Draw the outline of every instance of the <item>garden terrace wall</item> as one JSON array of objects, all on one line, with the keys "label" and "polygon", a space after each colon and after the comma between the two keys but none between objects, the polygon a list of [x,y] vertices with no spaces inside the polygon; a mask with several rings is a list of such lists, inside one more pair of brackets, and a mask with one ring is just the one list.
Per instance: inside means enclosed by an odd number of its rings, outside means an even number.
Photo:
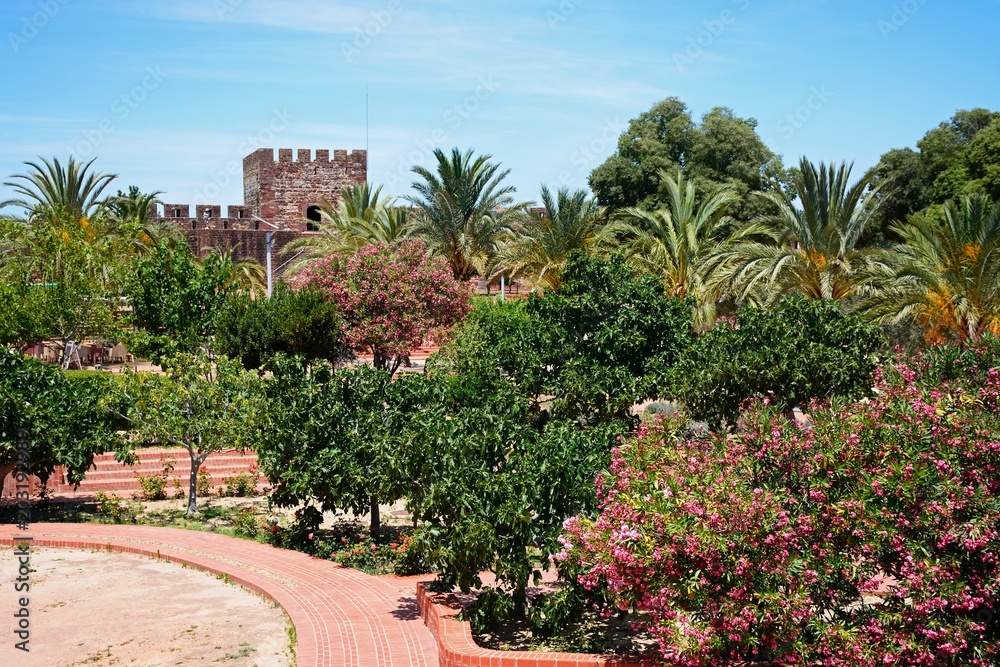
[{"label": "garden terrace wall", "polygon": [[[136,449],[136,464],[127,466],[117,461],[111,453],[95,456],[93,467],[86,474],[78,489],[65,482],[65,469],[61,466],[57,466],[47,485],[47,491],[57,497],[95,494],[99,491],[129,496],[140,489],[136,474],[157,475],[162,472],[165,460],[173,460],[174,469],[168,476],[167,495],[172,495],[176,487],[175,478],[183,491],[188,491],[190,464],[188,452],[179,448],[149,448]],[[233,450],[224,450],[211,455],[203,466],[210,476],[214,487],[219,488],[224,484],[224,478],[243,472],[248,472],[257,465],[257,455],[251,450],[243,453]],[[4,477],[0,499],[12,499],[17,491],[13,473]],[[37,476],[29,478],[29,493],[36,494],[42,488]],[[261,493],[267,479],[262,479],[258,489]]]},{"label": "garden terrace wall", "polygon": [[422,618],[436,639],[438,650],[439,667],[649,667],[660,663],[649,660],[630,659],[626,657],[552,652],[502,651],[488,649],[478,646],[473,639],[470,623],[457,620],[456,616],[460,611],[460,605],[449,603],[445,596],[427,591],[426,584],[420,583],[417,587],[417,603]]}]

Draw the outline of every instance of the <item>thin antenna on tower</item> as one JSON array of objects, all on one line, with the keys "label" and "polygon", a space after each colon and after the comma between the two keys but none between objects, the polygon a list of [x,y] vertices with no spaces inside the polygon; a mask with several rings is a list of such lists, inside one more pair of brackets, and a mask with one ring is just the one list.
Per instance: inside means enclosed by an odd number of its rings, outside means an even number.
[{"label": "thin antenna on tower", "polygon": [[368,162],[369,138],[369,103],[368,86],[366,85],[366,131],[366,168],[367,170]]}]

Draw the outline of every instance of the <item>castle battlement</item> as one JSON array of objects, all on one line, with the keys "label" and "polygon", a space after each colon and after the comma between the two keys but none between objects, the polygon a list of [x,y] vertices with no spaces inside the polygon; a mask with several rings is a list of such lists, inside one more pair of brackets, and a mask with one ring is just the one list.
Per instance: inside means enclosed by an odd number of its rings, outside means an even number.
[{"label": "castle battlement", "polygon": [[[194,215],[190,204],[162,204],[162,214],[158,211],[154,217],[163,220],[167,220],[176,224],[185,230],[211,229],[216,230],[236,229],[241,230],[257,230],[261,229],[261,223],[254,218],[248,207],[231,205],[227,207],[227,216],[222,216],[222,205],[194,205]],[[265,229],[271,229],[265,225]]]},{"label": "castle battlement", "polygon": [[367,151],[362,149],[356,149],[349,152],[343,149],[335,149],[331,159],[331,151],[327,149],[316,149],[314,154],[313,149],[303,148],[296,149],[286,148],[277,148],[277,158],[275,158],[275,148],[261,148],[244,158],[245,165],[248,160],[265,163],[286,163],[303,164],[308,163],[348,165],[354,167],[358,165],[367,165]]},{"label": "castle battlement", "polygon": [[262,260],[264,232],[276,231],[281,244],[306,232],[316,231],[321,218],[320,207],[327,201],[334,205],[339,201],[341,188],[367,181],[367,150],[290,149],[261,148],[243,158],[244,204],[227,206],[224,218],[222,205],[210,204],[195,205],[185,204],[165,204],[150,217],[174,223],[185,233],[196,253],[206,246],[230,246],[240,244],[241,251]]}]

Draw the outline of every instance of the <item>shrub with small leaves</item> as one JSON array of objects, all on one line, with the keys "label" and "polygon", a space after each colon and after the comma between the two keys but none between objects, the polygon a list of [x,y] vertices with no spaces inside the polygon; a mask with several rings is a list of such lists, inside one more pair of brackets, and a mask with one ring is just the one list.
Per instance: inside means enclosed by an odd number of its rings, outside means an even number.
[{"label": "shrub with small leaves", "polygon": [[261,518],[255,509],[251,508],[246,508],[237,513],[232,516],[233,528],[236,534],[251,539],[256,539],[260,536],[264,529],[261,523]]},{"label": "shrub with small leaves", "polygon": [[113,523],[136,523],[143,510],[141,503],[134,501],[127,501],[113,494],[109,494],[99,490],[95,496],[98,503],[98,512],[104,520]]},{"label": "shrub with small leaves", "polygon": [[138,495],[141,500],[146,501],[157,501],[166,499],[167,496],[166,491],[170,474],[174,469],[175,461],[172,459],[161,458],[162,469],[161,472],[153,475],[136,474],[136,479],[139,486]]},{"label": "shrub with small leaves", "polygon": [[213,495],[215,491],[215,484],[207,468],[203,467],[198,470],[196,481],[196,492],[198,496],[205,497]]},{"label": "shrub with small leaves", "polygon": [[256,495],[256,490],[260,477],[256,464],[252,464],[250,470],[227,476],[223,478],[224,485],[223,495],[231,497],[244,497]]}]

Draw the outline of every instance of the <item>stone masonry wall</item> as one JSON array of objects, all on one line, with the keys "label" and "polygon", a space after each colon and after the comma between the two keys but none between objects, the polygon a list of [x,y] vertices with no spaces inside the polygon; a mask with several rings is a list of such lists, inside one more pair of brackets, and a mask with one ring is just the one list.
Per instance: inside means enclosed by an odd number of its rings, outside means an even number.
[{"label": "stone masonry wall", "polygon": [[279,149],[276,161],[273,149],[264,148],[258,150],[244,158],[244,190],[245,206],[249,212],[276,224],[281,228],[301,232],[306,231],[305,219],[310,206],[319,205],[326,199],[333,203],[338,202],[340,190],[347,185],[365,183],[367,177],[367,156],[365,150],[354,150],[350,154],[345,150],[335,150],[332,159],[328,150],[316,150],[314,160],[311,149],[298,149],[293,161],[293,149]]},{"label": "stone masonry wall", "polygon": [[[293,149],[279,149],[277,161],[273,148],[262,148],[244,158],[244,206],[227,206],[226,217],[222,217],[222,205],[196,205],[193,214],[188,204],[163,204],[163,214],[155,217],[179,226],[192,249],[200,255],[205,247],[222,248],[236,247],[234,258],[252,257],[265,264],[265,236],[268,231],[275,231],[275,244],[272,254],[272,262],[275,270],[288,259],[280,256],[280,249],[291,240],[308,233],[306,218],[310,207],[321,204],[325,199],[335,204],[339,201],[340,190],[348,185],[364,183],[367,178],[367,156],[365,150],[334,150],[332,160],[329,150],[316,150],[314,159],[311,149],[299,149],[293,161]],[[257,216],[279,227],[277,231],[253,217]]]}]

